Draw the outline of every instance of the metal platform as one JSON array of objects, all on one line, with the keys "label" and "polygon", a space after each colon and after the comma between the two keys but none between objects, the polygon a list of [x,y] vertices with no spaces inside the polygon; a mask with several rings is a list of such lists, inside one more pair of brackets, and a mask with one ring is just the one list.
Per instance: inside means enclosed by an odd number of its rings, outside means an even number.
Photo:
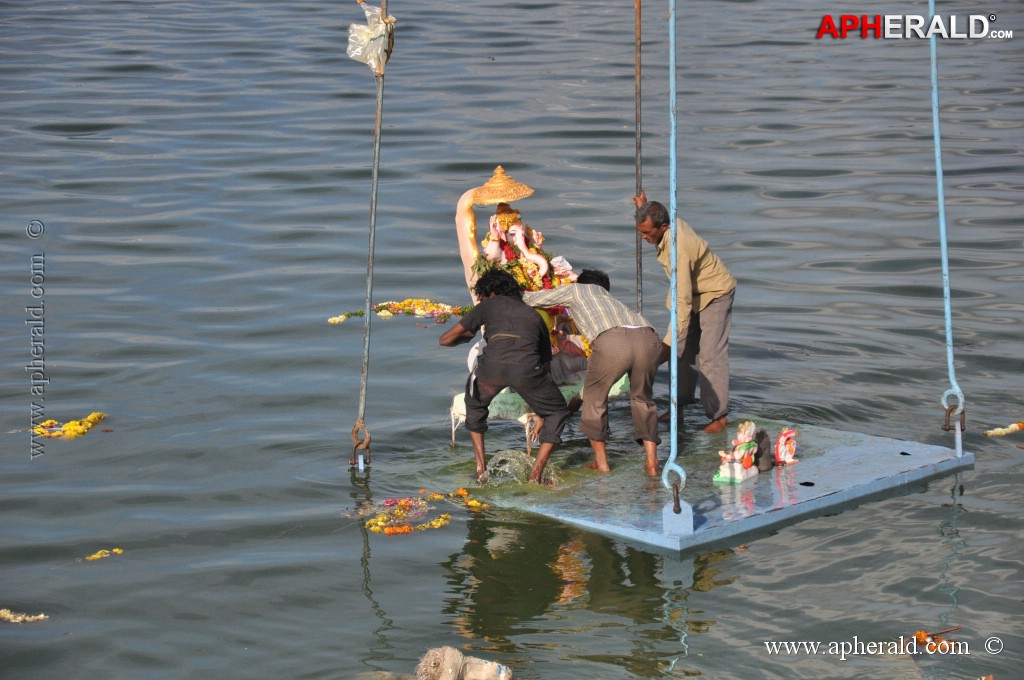
[{"label": "metal platform", "polygon": [[[727,432],[715,435],[684,433],[685,445],[681,446],[677,459],[687,472],[687,482],[680,495],[682,513],[674,513],[671,492],[658,480],[644,476],[640,450],[634,458],[614,460],[611,474],[568,471],[555,489],[521,484],[517,492],[493,494],[495,505],[527,511],[626,540],[673,551],[722,542],[744,534],[792,522],[796,519],[835,510],[874,498],[906,491],[910,485],[974,466],[974,456],[968,452],[958,458],[954,449],[807,425],[798,426],[797,464],[774,468],[737,484],[712,482],[719,463],[718,450],[728,447],[738,421],[734,421]],[[791,423],[755,421],[774,437]]]}]

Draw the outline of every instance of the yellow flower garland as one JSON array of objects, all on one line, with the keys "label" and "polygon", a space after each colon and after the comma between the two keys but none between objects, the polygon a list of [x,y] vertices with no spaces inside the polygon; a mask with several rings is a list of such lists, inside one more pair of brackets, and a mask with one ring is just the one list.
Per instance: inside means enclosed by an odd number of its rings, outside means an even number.
[{"label": "yellow flower garland", "polygon": [[431,501],[446,501],[450,502],[460,499],[465,507],[475,511],[486,509],[490,505],[470,498],[468,490],[461,488],[454,492],[443,494],[421,490],[422,498],[387,498],[381,504],[368,506],[356,512],[361,518],[371,513],[377,513],[364,521],[364,526],[371,531],[388,535],[408,534],[443,527],[450,523],[451,513],[444,513],[434,519],[417,524],[412,523],[426,516],[433,508]]},{"label": "yellow flower garland", "polygon": [[[422,318],[434,318],[436,323],[444,323],[453,316],[462,316],[469,312],[470,306],[454,306],[424,298],[412,298],[399,301],[392,301],[380,303],[370,308],[381,318],[391,318],[397,315],[407,315]],[[352,317],[365,315],[364,311],[355,310],[328,319],[328,323],[334,325],[339,324]]]},{"label": "yellow flower garland", "polygon": [[120,555],[124,553],[124,550],[120,548],[114,548],[109,550],[105,549],[102,549],[93,554],[83,558],[79,561],[94,561],[115,555]]},{"label": "yellow flower garland", "polygon": [[47,420],[35,426],[33,430],[36,435],[49,438],[60,437],[67,439],[73,439],[85,434],[94,427],[97,423],[106,418],[106,414],[99,412],[94,412],[80,420],[74,420],[61,424],[57,421],[52,419]]},{"label": "yellow flower garland", "polygon": [[3,607],[0,611],[0,621],[5,621],[11,623],[20,623],[44,621],[48,619],[48,616],[44,614],[30,615],[24,613],[16,612]]}]

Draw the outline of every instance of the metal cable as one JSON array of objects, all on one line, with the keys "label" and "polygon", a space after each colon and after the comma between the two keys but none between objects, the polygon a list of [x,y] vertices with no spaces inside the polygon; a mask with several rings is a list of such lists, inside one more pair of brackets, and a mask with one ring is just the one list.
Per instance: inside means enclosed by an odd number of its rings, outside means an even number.
[{"label": "metal cable", "polygon": [[[642,74],[641,62],[642,42],[642,0],[635,0],[635,194],[639,195],[642,190],[642,127],[641,104]],[[639,314],[643,314],[642,251],[642,245],[643,241],[638,231],[635,235],[636,249],[636,309]]]},{"label": "metal cable", "polygon": [[669,472],[676,472],[680,478],[676,488],[685,486],[686,472],[676,461],[678,450],[678,386],[677,382],[678,372],[678,317],[677,310],[678,298],[677,275],[677,227],[676,223],[677,205],[676,195],[677,181],[676,171],[677,113],[676,102],[677,98],[676,77],[676,0],[669,0],[669,23],[670,45],[669,49],[670,121],[670,210],[670,317],[671,339],[670,366],[670,455],[662,471],[662,481],[665,488],[672,489],[673,485],[669,480]]},{"label": "metal cable", "polygon": [[[931,96],[934,146],[940,235],[945,325],[946,357],[950,387],[942,394],[942,405],[948,415],[951,408],[948,401],[950,396],[955,396],[957,400],[955,414],[963,414],[965,398],[956,378],[954,361],[948,253],[947,230],[945,211],[938,92],[937,47],[935,32],[930,33],[931,80],[932,88]],[[956,453],[958,458],[963,456],[960,424],[955,427]],[[934,0],[929,0],[929,11],[931,16],[935,16],[935,7]]]},{"label": "metal cable", "polygon": [[[380,72],[376,76],[376,106],[369,223],[366,292],[364,311],[364,327],[362,369],[357,417],[352,433],[354,446],[349,465],[359,464],[360,469],[370,462],[370,433],[364,422],[369,368],[369,341],[370,337],[373,275],[376,220],[377,194],[379,175],[383,101],[383,64]],[[388,16],[387,0],[382,0],[381,17],[386,20]],[[366,433],[361,441],[357,440],[358,433]],[[356,450],[364,451],[357,457]]]}]

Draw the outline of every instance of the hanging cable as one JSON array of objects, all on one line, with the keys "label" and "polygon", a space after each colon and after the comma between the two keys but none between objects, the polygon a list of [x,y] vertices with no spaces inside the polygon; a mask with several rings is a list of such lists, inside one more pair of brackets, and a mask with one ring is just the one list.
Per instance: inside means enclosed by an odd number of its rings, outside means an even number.
[{"label": "hanging cable", "polygon": [[[642,131],[641,100],[642,78],[641,58],[642,34],[642,0],[635,0],[635,195],[639,195],[642,190],[642,145],[641,141]],[[642,269],[642,245],[643,241],[638,231],[635,236],[636,248],[636,309],[639,314],[643,314]]]},{"label": "hanging cable", "polygon": [[[669,0],[669,75],[670,95],[669,99],[670,113],[670,245],[670,326],[672,333],[670,361],[670,454],[662,472],[662,481],[665,488],[672,489],[675,500],[674,510],[677,514],[681,512],[678,500],[679,489],[686,483],[686,472],[676,461],[678,449],[678,386],[677,382],[678,370],[678,329],[677,244],[677,230],[676,219],[677,209],[676,190],[677,186],[676,167],[676,122],[677,118],[676,101],[677,97],[676,82],[676,0]],[[676,472],[680,480],[674,484],[669,481],[670,472]]]},{"label": "hanging cable", "polygon": [[[954,427],[946,429],[955,429],[956,457],[963,457],[961,434],[963,430],[965,398],[956,378],[954,360],[949,272],[947,236],[944,195],[938,93],[937,48],[935,32],[931,32],[930,40],[932,118],[936,173],[938,212],[940,235],[945,323],[946,353],[950,388],[943,393],[942,404],[946,412],[947,423],[951,414],[960,416]],[[929,0],[929,11],[931,16],[935,16],[934,0]],[[957,402],[955,408],[948,403],[951,396],[956,396]]]},{"label": "hanging cable", "polygon": [[380,9],[365,5],[364,0],[357,0],[366,14],[367,27],[352,25],[349,30],[348,56],[369,65],[375,76],[376,88],[376,107],[370,205],[365,305],[364,310],[364,327],[362,369],[357,420],[352,429],[353,450],[349,462],[350,466],[358,465],[360,470],[371,462],[370,433],[365,423],[365,412],[369,365],[369,340],[370,336],[377,196],[379,173],[380,149],[382,123],[384,66],[390,56],[393,46],[393,27],[395,20],[387,13],[387,0],[383,0]]}]

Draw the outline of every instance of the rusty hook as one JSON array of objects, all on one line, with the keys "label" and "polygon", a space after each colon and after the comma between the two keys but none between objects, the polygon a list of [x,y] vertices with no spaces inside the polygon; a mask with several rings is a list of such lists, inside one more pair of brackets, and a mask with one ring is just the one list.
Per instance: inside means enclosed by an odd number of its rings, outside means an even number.
[{"label": "rusty hook", "polygon": [[672,485],[673,507],[673,511],[676,515],[681,513],[680,496],[680,486],[678,482],[674,482]]},{"label": "rusty hook", "polygon": [[[958,405],[952,405],[947,408],[945,414],[944,423],[942,427],[943,431],[949,431],[954,429],[950,422],[951,418],[959,407]],[[966,410],[964,409],[960,411],[959,418],[960,431],[963,432],[966,430]]]},{"label": "rusty hook", "polygon": [[349,463],[352,467],[357,464],[357,458],[356,451],[361,450],[365,451],[364,458],[364,464],[369,465],[371,461],[371,453],[370,449],[371,437],[371,433],[360,418],[352,428],[351,437],[353,444],[353,448]]}]

